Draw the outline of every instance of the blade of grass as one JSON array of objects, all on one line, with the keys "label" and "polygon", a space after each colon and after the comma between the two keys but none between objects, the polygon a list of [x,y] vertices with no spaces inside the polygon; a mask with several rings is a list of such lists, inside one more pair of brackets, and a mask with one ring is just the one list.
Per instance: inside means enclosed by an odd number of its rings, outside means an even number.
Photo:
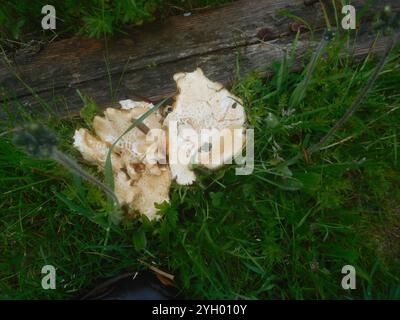
[{"label": "blade of grass", "polygon": [[289,106],[292,108],[296,107],[304,98],[308,87],[310,83],[313,74],[319,60],[326,46],[331,40],[331,36],[327,33],[326,33],[316,49],[310,62],[304,72],[305,75],[302,81],[298,84],[290,98],[289,102]]},{"label": "blade of grass", "polygon": [[122,138],[133,129],[143,122],[146,118],[159,109],[171,96],[169,96],[151,108],[146,112],[142,115],[127,128],[114,142],[109,149],[106,160],[105,165],[105,178],[106,184],[111,188],[109,189],[114,190],[114,183],[112,167],[112,161],[111,157],[113,149]]}]

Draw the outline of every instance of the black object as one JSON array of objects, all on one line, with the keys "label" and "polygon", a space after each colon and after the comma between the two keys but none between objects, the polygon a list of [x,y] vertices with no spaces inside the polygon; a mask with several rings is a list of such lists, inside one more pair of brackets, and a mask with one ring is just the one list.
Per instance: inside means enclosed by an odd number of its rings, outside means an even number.
[{"label": "black object", "polygon": [[129,273],[125,273],[104,281],[86,293],[78,297],[79,300],[172,300],[178,298],[179,292],[176,288],[162,283],[154,273],[147,271],[140,271],[142,272]]}]

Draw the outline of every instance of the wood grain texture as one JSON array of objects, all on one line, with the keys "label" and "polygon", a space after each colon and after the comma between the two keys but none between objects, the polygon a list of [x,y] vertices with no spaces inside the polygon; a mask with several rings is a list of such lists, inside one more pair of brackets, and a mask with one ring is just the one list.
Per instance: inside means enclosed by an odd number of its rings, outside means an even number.
[{"label": "wood grain texture", "polygon": [[[226,85],[230,84],[236,76],[236,67],[239,62],[241,76],[255,69],[264,74],[271,62],[279,58],[290,48],[294,35],[291,24],[295,20],[278,14],[284,10],[307,21],[316,31],[322,30],[325,24],[322,12],[319,4],[305,6],[303,0],[239,0],[228,5],[195,13],[188,17],[180,16],[171,17],[165,21],[130,30],[127,36],[110,39],[106,41],[77,37],[58,41],[50,44],[34,55],[26,59],[17,58],[18,64],[10,57],[1,59],[0,68],[0,105],[13,104],[17,101],[33,112],[41,112],[40,101],[46,101],[48,107],[58,114],[74,113],[81,108],[82,102],[77,94],[77,89],[95,99],[101,107],[123,98],[145,97],[151,100],[156,100],[175,92],[175,84],[171,77],[176,72],[193,70],[198,66],[204,69],[207,76]],[[301,38],[297,48],[298,68],[302,65],[302,56],[316,44],[307,32]],[[359,57],[367,53],[374,39],[366,33],[358,38],[354,51]],[[366,19],[386,4],[391,4],[394,10],[400,10],[400,3],[396,0],[390,1],[376,1],[369,10]],[[375,44],[374,51],[382,50],[385,40],[381,39]],[[361,8],[367,1],[352,1],[356,7]]]}]

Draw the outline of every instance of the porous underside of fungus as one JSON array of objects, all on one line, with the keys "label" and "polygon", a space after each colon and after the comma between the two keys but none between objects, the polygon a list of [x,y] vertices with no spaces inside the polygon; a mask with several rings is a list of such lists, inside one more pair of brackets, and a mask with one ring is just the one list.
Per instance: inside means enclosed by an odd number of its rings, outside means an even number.
[{"label": "porous underside of fungus", "polygon": [[[158,110],[146,118],[143,123],[148,130],[144,130],[137,127],[128,131],[113,149],[111,158],[114,176],[115,193],[121,205],[128,209],[129,216],[138,212],[145,215],[151,220],[159,218],[155,205],[169,200],[169,191],[172,179],[179,184],[185,185],[192,184],[196,179],[190,163],[180,164],[180,158],[171,161],[172,154],[168,154],[169,164],[164,163],[166,147],[172,141],[171,130],[172,125],[176,128],[175,142],[187,157],[191,159],[197,156],[197,164],[209,169],[215,169],[224,164],[228,157],[232,157],[243,148],[244,139],[227,143],[234,135],[233,130],[238,129],[244,131],[245,113],[241,99],[233,95],[220,84],[209,80],[204,75],[200,68],[190,73],[180,73],[173,75],[179,91],[172,106],[168,107],[170,111],[165,118]],[[120,101],[121,109],[107,108],[103,117],[95,116],[93,123],[93,134],[82,128],[76,131],[74,137],[74,146],[79,150],[86,161],[96,165],[103,171],[109,148],[129,127],[133,122],[150,109],[153,105],[145,102],[128,100]],[[196,140],[198,136],[188,135],[186,128],[199,135],[203,129],[224,131],[220,138],[221,143],[220,148],[221,157],[216,161],[210,163],[212,150],[205,148]],[[154,140],[154,131],[163,133],[158,138]],[[223,138],[229,136],[228,140]]]}]

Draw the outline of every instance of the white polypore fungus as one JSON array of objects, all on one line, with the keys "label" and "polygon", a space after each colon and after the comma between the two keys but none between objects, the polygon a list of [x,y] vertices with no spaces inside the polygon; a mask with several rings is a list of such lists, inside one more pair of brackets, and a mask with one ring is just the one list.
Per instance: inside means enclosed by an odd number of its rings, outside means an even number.
[{"label": "white polypore fungus", "polygon": [[[130,215],[136,212],[146,215],[151,220],[158,218],[157,211],[155,204],[169,201],[169,190],[171,182],[171,176],[168,166],[157,163],[162,161],[163,150],[162,139],[153,139],[154,132],[150,129],[161,129],[162,116],[156,111],[143,121],[146,128],[151,130],[146,133],[142,131],[137,127],[128,132],[114,147],[112,153],[112,164],[114,176],[115,193],[121,205],[127,208]],[[122,109],[109,108],[105,110],[104,117],[95,116],[93,123],[95,136],[85,129],[76,130],[74,137],[74,145],[81,153],[84,159],[104,169],[107,153],[112,144],[129,128],[132,123],[151,108],[150,104],[125,100],[121,101]],[[157,157],[158,153],[162,156]]]},{"label": "white polypore fungus", "polygon": [[[241,99],[233,95],[220,84],[206,78],[200,68],[190,73],[179,73],[174,76],[179,92],[172,107],[167,108],[172,110],[164,119],[160,112],[154,112],[143,121],[143,125],[133,129],[123,136],[112,151],[112,161],[116,194],[121,204],[128,208],[128,214],[139,212],[147,216],[150,220],[158,218],[156,204],[169,200],[169,191],[172,179],[183,185],[191,184],[197,179],[191,167],[195,163],[209,169],[216,169],[226,163],[242,150],[244,143],[244,135],[245,113]],[[130,127],[133,122],[154,106],[143,101],[122,100],[121,109],[107,108],[103,117],[96,116],[93,122],[94,136],[85,129],[76,130],[74,137],[74,145],[82,154],[85,160],[97,165],[103,170],[110,146]],[[169,150],[168,158],[169,162],[165,165],[166,150]]]},{"label": "white polypore fungus", "polygon": [[[179,150],[174,162],[170,161],[171,174],[178,184],[192,184],[195,180],[195,175],[191,169],[191,164],[186,160],[191,159],[196,163],[209,169],[216,169],[226,163],[242,150],[244,142],[244,126],[246,118],[242,100],[232,94],[219,83],[212,81],[205,77],[201,69],[197,68],[193,73],[179,73],[174,76],[179,92],[173,105],[173,111],[168,114],[164,121],[165,127],[175,126],[174,137],[169,136],[170,144],[172,138],[176,139],[176,144]],[[179,155],[183,156],[186,161],[180,161]],[[237,133],[239,132],[240,140]]]}]

